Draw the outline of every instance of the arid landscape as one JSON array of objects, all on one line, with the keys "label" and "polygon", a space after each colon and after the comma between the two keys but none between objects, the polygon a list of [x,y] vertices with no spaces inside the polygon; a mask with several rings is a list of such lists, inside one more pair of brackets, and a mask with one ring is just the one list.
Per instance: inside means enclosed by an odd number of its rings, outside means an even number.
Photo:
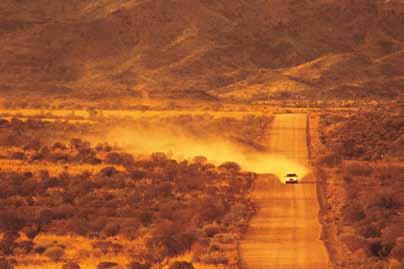
[{"label": "arid landscape", "polygon": [[1,0],[0,6],[0,269],[376,269],[404,269],[404,0],[113,0]]}]

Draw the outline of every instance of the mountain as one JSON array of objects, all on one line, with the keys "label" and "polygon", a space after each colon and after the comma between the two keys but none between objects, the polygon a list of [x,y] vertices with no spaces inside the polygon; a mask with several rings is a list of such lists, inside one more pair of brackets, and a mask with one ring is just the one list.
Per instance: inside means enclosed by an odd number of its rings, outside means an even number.
[{"label": "mountain", "polygon": [[388,97],[398,95],[403,82],[404,26],[404,0],[238,0],[66,0],[62,1],[44,0],[1,0],[0,8],[0,92],[7,94],[31,95],[89,99],[130,96],[144,98],[185,98],[210,100],[231,99],[246,101],[269,98],[318,97],[356,97],[349,92],[360,92],[360,96],[374,96],[368,92],[369,85],[381,84],[375,88],[383,88],[387,85]]}]

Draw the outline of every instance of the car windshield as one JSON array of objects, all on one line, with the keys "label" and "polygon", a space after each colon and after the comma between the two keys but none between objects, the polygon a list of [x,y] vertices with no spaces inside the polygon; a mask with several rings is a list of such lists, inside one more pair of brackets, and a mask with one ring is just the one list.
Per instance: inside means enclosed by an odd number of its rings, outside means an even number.
[{"label": "car windshield", "polygon": [[290,177],[297,177],[297,174],[288,174],[285,176]]}]

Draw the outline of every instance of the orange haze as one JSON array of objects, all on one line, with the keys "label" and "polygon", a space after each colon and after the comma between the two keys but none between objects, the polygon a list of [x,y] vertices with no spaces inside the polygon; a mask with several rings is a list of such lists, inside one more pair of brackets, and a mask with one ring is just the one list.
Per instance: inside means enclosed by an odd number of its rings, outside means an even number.
[{"label": "orange haze", "polygon": [[108,139],[119,145],[124,147],[135,154],[147,154],[155,152],[164,152],[176,159],[191,159],[196,156],[206,156],[212,163],[219,164],[229,161],[236,162],[241,166],[243,170],[255,172],[261,174],[274,174],[281,179],[289,172],[297,173],[301,177],[305,176],[309,170],[305,166],[281,156],[277,156],[266,153],[258,152],[253,149],[247,150],[243,147],[229,141],[224,138],[216,136],[200,138],[192,137],[179,130],[172,130],[166,127],[152,128],[143,128],[140,130],[116,129],[110,133]]}]

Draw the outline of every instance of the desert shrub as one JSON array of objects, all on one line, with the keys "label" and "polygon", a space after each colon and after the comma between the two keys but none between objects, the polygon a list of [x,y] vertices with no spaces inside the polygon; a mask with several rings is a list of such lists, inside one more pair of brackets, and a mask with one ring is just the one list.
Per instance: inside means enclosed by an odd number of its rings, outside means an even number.
[{"label": "desert shrub", "polygon": [[177,261],[173,263],[170,267],[170,269],[193,269],[195,268],[192,263],[183,261]]},{"label": "desert shrub", "polygon": [[372,173],[372,169],[368,164],[360,163],[351,163],[345,166],[345,174],[352,177],[367,177],[371,175]]},{"label": "desert shrub", "polygon": [[207,264],[222,265],[227,265],[229,261],[228,259],[223,253],[219,252],[210,252],[200,257],[200,261]]},{"label": "desert shrub", "polygon": [[102,216],[97,216],[99,217],[96,217],[89,223],[91,231],[97,233],[101,232],[103,230],[107,223],[107,218]]},{"label": "desert shrub", "polygon": [[230,234],[216,234],[215,236],[221,244],[233,244],[235,242],[236,238],[235,239],[234,235]]},{"label": "desert shrub", "polygon": [[62,269],[81,269],[80,265],[78,263],[74,262],[70,262],[63,264],[63,265]]},{"label": "desert shrub", "polygon": [[134,159],[132,155],[131,154],[123,153],[111,152],[107,154],[106,158],[106,162],[109,164],[117,165],[130,166],[134,164]]},{"label": "desert shrub", "polygon": [[0,211],[0,230],[6,233],[17,233],[24,227],[25,223],[24,219],[18,215],[18,212],[17,212],[9,210],[7,211]]},{"label": "desert shrub", "polygon": [[98,143],[95,148],[96,151],[99,152],[110,152],[112,151],[112,147],[107,143]]},{"label": "desert shrub", "polygon": [[393,259],[389,261],[389,269],[404,269],[404,263],[401,262],[395,259]]},{"label": "desert shrub", "polygon": [[44,255],[46,256],[50,259],[54,261],[57,261],[61,259],[65,254],[65,252],[63,248],[55,246],[51,246],[45,250]]},{"label": "desert shrub", "polygon": [[127,265],[127,268],[130,269],[151,269],[151,265],[150,264],[146,264],[137,262],[132,262]]},{"label": "desert shrub", "polygon": [[92,245],[93,249],[97,249],[100,250],[103,254],[107,254],[110,249],[112,249],[113,243],[110,241],[95,241]]},{"label": "desert shrub", "polygon": [[333,167],[341,164],[342,162],[342,156],[336,153],[329,153],[325,155],[323,155],[321,156],[318,161],[318,165],[323,166],[329,167]]},{"label": "desert shrub", "polygon": [[344,215],[346,219],[350,222],[356,222],[361,220],[365,218],[366,216],[363,207],[357,202],[352,201],[352,202],[344,206]]},{"label": "desert shrub", "polygon": [[4,258],[0,257],[0,268],[3,269],[11,269],[15,268],[15,264],[12,262]]},{"label": "desert shrub", "polygon": [[39,151],[41,147],[41,143],[38,139],[34,139],[25,144],[23,148],[24,148],[25,151]]},{"label": "desert shrub", "polygon": [[61,150],[62,150],[62,151],[67,149],[66,145],[60,142],[57,142],[53,144],[52,147],[52,151]]},{"label": "desert shrub", "polygon": [[40,225],[30,225],[32,226],[28,226],[24,227],[23,231],[28,238],[32,240],[39,234],[41,229]]},{"label": "desert shrub", "polygon": [[49,224],[54,218],[54,214],[52,210],[48,209],[44,209],[40,211],[38,219],[39,224],[43,226],[44,225]]},{"label": "desert shrub", "polygon": [[399,237],[401,238],[398,238],[395,244],[395,245],[391,251],[392,257],[393,257],[400,261],[404,261],[404,237]]},{"label": "desert shrub", "polygon": [[391,223],[387,224],[382,230],[382,238],[383,242],[389,243],[393,244],[401,242],[404,242],[402,239],[404,238],[404,231],[402,228],[404,224],[404,220],[401,220],[399,216],[396,216],[391,219]]},{"label": "desert shrub", "polygon": [[360,249],[366,249],[366,243],[365,238],[362,237],[355,234],[342,234],[340,237],[341,239],[350,250],[353,253]]},{"label": "desert shrub", "polygon": [[117,169],[115,167],[109,166],[111,167],[106,167],[100,170],[99,174],[104,177],[112,177],[118,173]]},{"label": "desert shrub", "polygon": [[377,195],[370,204],[369,207],[377,207],[388,210],[389,209],[393,209],[399,207],[399,204],[395,201],[393,197],[393,193],[389,192],[381,192],[377,194]]},{"label": "desert shrub", "polygon": [[222,248],[217,244],[211,244],[208,249],[208,253],[219,252],[223,251],[222,250]]},{"label": "desert shrub", "polygon": [[204,199],[200,201],[199,200],[197,206],[195,207],[199,210],[199,214],[203,221],[208,222],[206,223],[211,223],[215,221],[221,220],[225,215],[226,208],[225,207],[224,201],[220,200],[221,199],[216,199],[213,197],[208,197]]},{"label": "desert shrub", "polygon": [[357,230],[360,234],[366,238],[377,238],[381,236],[382,223],[380,222],[372,222],[371,220],[367,220],[367,219],[357,224]]},{"label": "desert shrub", "polygon": [[145,178],[146,174],[146,172],[139,170],[135,170],[130,172],[130,177],[135,180],[139,180]]},{"label": "desert shrub", "polygon": [[193,162],[195,163],[202,164],[204,164],[202,165],[207,164],[208,160],[206,157],[202,156],[196,156],[193,158]]},{"label": "desert shrub", "polygon": [[73,148],[77,150],[88,148],[90,147],[90,143],[77,138],[73,138],[72,140],[71,138],[70,144],[71,148]]},{"label": "desert shrub", "polygon": [[46,250],[46,246],[40,245],[35,245],[33,249],[34,253],[41,254],[43,254]]},{"label": "desert shrub", "polygon": [[74,161],[86,163],[93,164],[93,165],[101,163],[101,160],[97,159],[96,154],[96,153],[93,149],[89,148],[82,148],[84,149],[79,149],[77,153],[74,158],[76,160]]},{"label": "desert shrub", "polygon": [[34,244],[33,241],[27,240],[19,242],[18,241],[15,245],[15,250],[18,249],[21,254],[26,254],[30,253],[33,249]]},{"label": "desert shrub", "polygon": [[[396,143],[400,137],[403,131],[403,121],[399,114],[389,111],[382,113],[379,110],[374,112],[370,112],[358,113],[348,118],[341,118],[330,120],[330,116],[325,116],[322,120],[322,130],[333,123],[339,123],[338,128],[335,128],[324,136],[324,142],[332,148],[334,152],[342,155],[346,159],[373,160],[378,159],[382,159],[389,156],[399,158],[403,152],[403,147]],[[338,139],[334,139],[336,136]]]},{"label": "desert shrub", "polygon": [[120,229],[120,225],[115,223],[107,223],[103,231],[106,236],[111,237],[115,236],[119,233]]},{"label": "desert shrub", "polygon": [[171,221],[165,221],[157,225],[152,232],[152,236],[146,241],[146,246],[149,252],[149,257],[155,257],[151,260],[159,261],[167,257],[172,257],[181,254],[186,251],[190,249],[192,245],[196,238],[196,234],[192,231],[188,231],[179,225]]},{"label": "desert shrub", "polygon": [[15,248],[15,243],[18,238],[19,238],[19,234],[18,233],[10,232],[6,232],[3,236],[2,240],[0,242],[0,253],[3,253],[3,255],[12,255]]},{"label": "desert shrub", "polygon": [[369,269],[386,269],[388,268],[386,262],[382,260],[376,259],[374,259],[370,258],[372,259],[367,259],[363,265],[364,265],[364,268]]},{"label": "desert shrub", "polygon": [[50,176],[48,170],[40,170],[39,173],[39,178],[42,180],[49,180]]},{"label": "desert shrub", "polygon": [[240,171],[241,169],[239,165],[237,163],[233,162],[226,162],[222,164],[219,167],[219,169],[223,169],[224,171],[236,173]]},{"label": "desert shrub", "polygon": [[89,230],[89,226],[87,222],[84,218],[78,217],[73,217],[68,221],[67,226],[68,231],[72,232],[79,235],[84,236],[88,234]]},{"label": "desert shrub", "polygon": [[372,238],[367,240],[367,250],[369,254],[369,256],[372,256],[382,258],[387,258],[389,255],[391,251],[392,247],[390,244],[384,244],[380,238]]},{"label": "desert shrub", "polygon": [[23,152],[13,152],[10,157],[11,159],[16,160],[24,160],[25,158],[25,153]]},{"label": "desert shrub", "polygon": [[97,269],[110,269],[118,266],[120,264],[113,262],[102,262],[97,265]]},{"label": "desert shrub", "polygon": [[217,234],[221,233],[223,230],[223,226],[222,228],[219,224],[213,223],[215,224],[208,224],[203,227],[203,231],[206,237],[212,237],[216,235]]},{"label": "desert shrub", "polygon": [[161,164],[168,160],[168,158],[166,154],[161,152],[156,152],[151,154],[151,158],[152,162],[153,162],[157,164]]}]

